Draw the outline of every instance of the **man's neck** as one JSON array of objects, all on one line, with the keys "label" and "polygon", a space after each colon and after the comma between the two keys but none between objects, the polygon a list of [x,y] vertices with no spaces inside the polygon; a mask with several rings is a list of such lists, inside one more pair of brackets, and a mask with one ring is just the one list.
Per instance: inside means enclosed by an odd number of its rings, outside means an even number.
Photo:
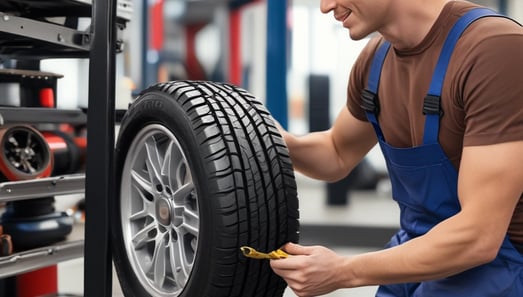
[{"label": "man's neck", "polygon": [[384,37],[392,43],[395,48],[400,49],[409,49],[414,47],[421,43],[432,27],[439,16],[445,5],[454,0],[397,0],[397,5],[394,6],[394,10],[390,15],[392,16],[380,32]]}]

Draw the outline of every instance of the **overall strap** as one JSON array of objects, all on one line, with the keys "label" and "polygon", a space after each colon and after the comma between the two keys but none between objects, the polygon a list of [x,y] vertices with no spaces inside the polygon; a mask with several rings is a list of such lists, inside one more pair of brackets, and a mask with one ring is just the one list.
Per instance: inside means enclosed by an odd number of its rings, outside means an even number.
[{"label": "overall strap", "polygon": [[378,49],[375,54],[371,65],[367,89],[363,90],[362,95],[362,107],[366,112],[367,117],[373,126],[377,135],[380,140],[384,140],[383,133],[379,125],[377,118],[380,109],[379,106],[378,90],[381,73],[385,58],[390,48],[390,43],[386,40]]},{"label": "overall strap", "polygon": [[[442,114],[441,103],[441,93],[444,80],[450,59],[458,40],[469,25],[480,18],[488,16],[503,16],[487,8],[474,8],[469,11],[460,18],[453,27],[448,35],[437,63],[427,95],[424,100],[423,112],[426,116],[423,143],[426,144],[437,143],[439,132],[439,121]],[[366,112],[367,117],[373,126],[379,139],[385,140],[377,118],[380,110],[378,94],[379,84],[384,61],[391,45],[388,41],[384,41],[375,54],[371,65],[367,88],[362,93],[362,107]]]},{"label": "overall strap", "polygon": [[428,93],[424,101],[423,112],[426,116],[423,143],[425,144],[438,143],[439,125],[439,121],[442,114],[441,103],[441,93],[444,80],[450,59],[458,40],[470,24],[483,17],[492,16],[503,16],[487,8],[476,8],[470,10],[459,19],[452,28],[445,41],[436,66],[429,89]]}]

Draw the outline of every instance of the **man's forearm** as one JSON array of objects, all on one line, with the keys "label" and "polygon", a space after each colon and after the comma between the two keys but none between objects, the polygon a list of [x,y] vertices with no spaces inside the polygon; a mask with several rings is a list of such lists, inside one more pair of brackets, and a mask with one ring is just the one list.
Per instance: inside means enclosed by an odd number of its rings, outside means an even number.
[{"label": "man's forearm", "polygon": [[293,165],[296,170],[312,178],[329,181],[339,180],[348,174],[352,168],[345,167],[334,146],[328,131],[310,133],[303,136],[294,136],[287,132],[284,135],[285,141],[288,147]]},{"label": "man's forearm", "polygon": [[491,261],[495,256],[499,247],[496,242],[491,242],[487,235],[481,234],[477,226],[464,223],[466,219],[458,214],[434,227],[431,231],[420,237],[411,240],[399,246],[384,250],[358,255],[350,258],[343,264],[348,273],[341,287],[354,287],[370,285],[415,282],[437,279],[447,277]]}]

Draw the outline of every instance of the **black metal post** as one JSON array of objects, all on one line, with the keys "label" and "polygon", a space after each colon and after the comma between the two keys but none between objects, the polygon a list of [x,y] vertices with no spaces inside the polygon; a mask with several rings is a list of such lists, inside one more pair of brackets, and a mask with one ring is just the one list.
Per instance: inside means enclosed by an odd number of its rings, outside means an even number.
[{"label": "black metal post", "polygon": [[149,4],[150,0],[142,0],[141,23],[141,40],[142,44],[141,59],[141,72],[142,74],[140,84],[140,90],[144,89],[152,83],[151,77],[155,75],[151,69],[149,62],[147,57],[149,49]]},{"label": "black metal post", "polygon": [[507,15],[508,13],[508,5],[507,0],[498,0],[498,12],[502,14]]},{"label": "black metal post", "polygon": [[89,95],[87,127],[88,131],[88,138],[86,172],[86,217],[84,263],[84,297],[100,297],[111,296],[112,284],[112,275],[111,254],[109,240],[109,199],[113,199],[114,185],[113,163],[115,112],[115,88],[116,20],[116,0],[93,0],[92,15],[92,39],[90,55],[89,76]]}]

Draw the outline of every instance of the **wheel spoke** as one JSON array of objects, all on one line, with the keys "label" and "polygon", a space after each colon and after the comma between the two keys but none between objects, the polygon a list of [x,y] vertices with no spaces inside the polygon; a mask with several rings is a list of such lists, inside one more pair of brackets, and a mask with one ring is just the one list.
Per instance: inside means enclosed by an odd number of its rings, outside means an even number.
[{"label": "wheel spoke", "polygon": [[20,145],[19,144],[17,140],[12,135],[10,138],[9,136],[8,142],[12,144],[15,148],[19,148]]},{"label": "wheel spoke", "polygon": [[161,165],[160,156],[157,147],[157,143],[154,137],[150,137],[145,143],[145,147],[147,155],[146,163],[147,169],[149,173],[150,179],[151,181],[156,180],[161,180],[161,171],[162,167]]},{"label": "wheel spoke", "polygon": [[[162,176],[166,176],[167,177],[171,176],[171,166],[172,154],[172,150],[174,146],[174,142],[172,141],[170,141],[166,150],[165,149],[165,154],[163,160],[161,171]],[[173,185],[169,183],[169,185],[172,189]]]},{"label": "wheel spoke", "polygon": [[196,237],[198,237],[199,231],[199,217],[197,213],[185,207],[184,209],[183,216],[183,222],[180,228],[184,229],[188,233]]},{"label": "wheel spoke", "polygon": [[173,195],[173,199],[176,205],[185,205],[188,201],[187,197],[194,191],[194,184],[192,183],[187,183],[182,186],[176,190],[176,191]]},{"label": "wheel spoke", "polygon": [[[135,213],[130,215],[129,218],[130,221],[134,221],[142,219],[147,217],[151,215],[150,214],[149,207],[145,206],[143,209]],[[148,202],[147,200],[146,202]]]},{"label": "wheel spoke", "polygon": [[150,232],[156,229],[156,222],[151,222],[143,228],[134,234],[132,240],[135,250],[137,250],[141,248],[147,244],[153,241],[154,241],[154,237],[149,236]]},{"label": "wheel spoke", "polygon": [[148,193],[153,193],[152,186],[151,182],[139,173],[140,172],[136,170],[132,170],[131,173],[132,184],[137,186],[145,191],[150,192]]},{"label": "wheel spoke", "polygon": [[192,181],[192,179],[189,172],[187,171],[188,165],[185,160],[186,159],[179,159],[181,160],[177,160],[176,167],[174,171],[175,171],[175,179],[177,183],[178,188],[179,187],[187,183]]},{"label": "wheel spoke", "polygon": [[184,157],[181,153],[179,148],[175,141],[170,141],[166,150],[165,151],[164,161],[162,167],[162,176],[167,177],[166,183],[168,183],[171,189],[177,188],[188,182],[188,175],[189,175],[187,171],[188,165]]},{"label": "wheel spoke", "polygon": [[139,198],[135,198],[137,195],[130,195],[131,201],[125,200],[120,203],[130,203],[131,208],[129,210],[129,215],[127,219],[131,222],[146,218],[146,217],[150,217],[154,218],[155,214],[155,210],[154,206],[153,199],[149,198],[153,195],[152,193],[148,196],[143,192],[145,191],[139,187],[143,187],[143,183],[139,184],[137,183],[133,184],[133,188],[136,192]]},{"label": "wheel spoke", "polygon": [[31,134],[32,133],[27,133],[27,137],[26,148],[30,148],[32,143]]},{"label": "wheel spoke", "polygon": [[172,242],[170,244],[170,250],[171,268],[173,272],[174,278],[177,286],[182,287],[185,285],[186,281],[191,270],[192,266],[186,261],[185,250],[183,239],[180,238],[178,241]]},{"label": "wheel spoke", "polygon": [[178,269],[176,270],[178,274],[183,273],[183,276],[188,277],[192,267],[191,263],[188,261],[189,255],[187,255],[187,251],[191,251],[193,249],[189,246],[186,245],[189,243],[184,240],[185,234],[184,232],[178,232],[179,239],[176,243],[178,248],[177,259],[176,264],[178,265]]},{"label": "wheel spoke", "polygon": [[157,237],[152,263],[153,267],[153,272],[154,282],[159,288],[163,288],[166,278],[166,249],[164,241],[165,234]]},{"label": "wheel spoke", "polygon": [[27,160],[22,159],[21,162],[21,167],[22,171],[29,173],[32,173],[30,164],[27,161]]}]

